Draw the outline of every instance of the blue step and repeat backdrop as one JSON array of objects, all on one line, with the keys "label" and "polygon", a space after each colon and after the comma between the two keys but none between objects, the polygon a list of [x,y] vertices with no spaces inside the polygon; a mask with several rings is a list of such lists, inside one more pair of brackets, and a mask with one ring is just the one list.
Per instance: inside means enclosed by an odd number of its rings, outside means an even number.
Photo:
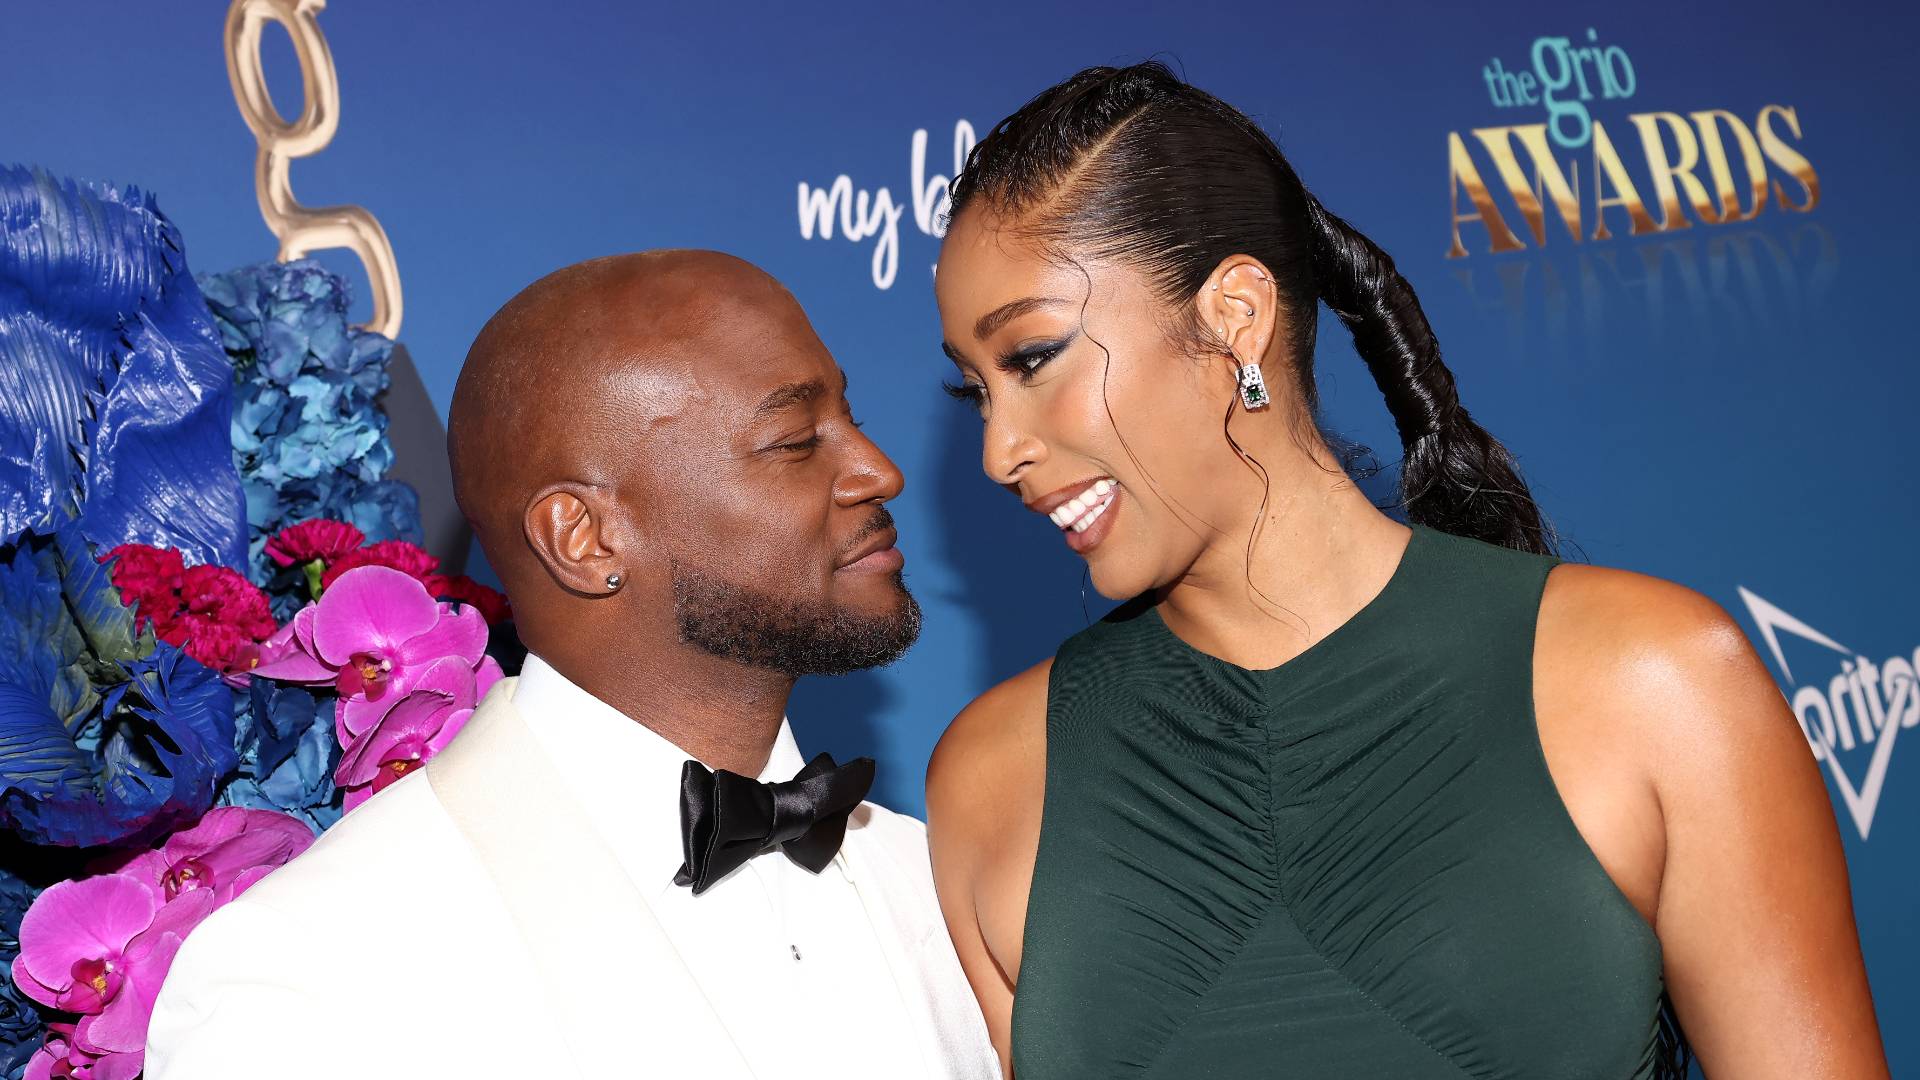
[{"label": "blue step and repeat backdrop", "polygon": [[[1720,3],[1256,5],[1211,12],[1185,5],[511,4],[503,0],[305,1],[336,68],[342,109],[332,142],[289,166],[295,199],[366,207],[390,236],[406,304],[400,336],[442,414],[468,342],[500,302],[551,268],[608,252],[674,246],[723,248],[759,263],[789,285],[851,376],[856,406],[910,479],[896,512],[927,630],[915,653],[891,670],[804,684],[793,711],[804,744],[881,759],[880,798],[917,813],[924,760],[943,725],[973,694],[1037,660],[1104,606],[1055,535],[979,475],[977,420],[945,399],[931,282],[944,184],[976,135],[1046,85],[1086,65],[1159,56],[1266,124],[1325,203],[1381,242],[1417,287],[1472,411],[1516,452],[1549,513],[1587,559],[1679,580],[1738,617],[1801,719],[1846,841],[1862,937],[1895,1074],[1920,1070],[1918,935],[1920,795],[1920,733],[1920,567],[1914,301],[1920,290],[1911,187],[1920,176],[1915,7]],[[0,8],[0,160],[151,189],[185,234],[193,267],[215,271],[274,255],[253,191],[256,139],[237,110],[221,42],[227,4],[126,2]],[[1328,320],[1320,363],[1328,427],[1376,448],[1396,445],[1384,408],[1337,324]],[[269,23],[259,54],[281,114],[300,114],[302,65],[286,32]],[[334,251],[320,258],[354,280],[370,317],[368,271]]]}]

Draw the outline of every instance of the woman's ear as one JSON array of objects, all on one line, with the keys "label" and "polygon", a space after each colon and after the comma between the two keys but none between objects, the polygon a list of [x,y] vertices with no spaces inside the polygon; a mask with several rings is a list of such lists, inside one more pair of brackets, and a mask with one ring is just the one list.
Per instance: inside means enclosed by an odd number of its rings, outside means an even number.
[{"label": "woman's ear", "polygon": [[1263,362],[1281,324],[1277,288],[1264,265],[1249,255],[1233,255],[1222,261],[1208,278],[1197,299],[1201,324],[1213,333],[1233,359],[1236,366]]},{"label": "woman's ear", "polygon": [[589,595],[603,594],[618,586],[609,584],[610,576],[627,574],[616,551],[608,546],[604,516],[595,512],[594,505],[599,501],[597,493],[585,486],[566,484],[543,489],[530,500],[523,518],[523,531],[538,559],[555,581],[572,592]]}]

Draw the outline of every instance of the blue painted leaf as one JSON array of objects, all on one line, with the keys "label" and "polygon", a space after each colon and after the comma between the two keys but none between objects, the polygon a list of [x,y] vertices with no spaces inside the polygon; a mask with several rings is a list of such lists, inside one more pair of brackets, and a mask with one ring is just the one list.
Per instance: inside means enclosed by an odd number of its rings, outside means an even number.
[{"label": "blue painted leaf", "polygon": [[37,692],[43,706],[50,700],[60,669],[76,661],[85,646],[66,611],[61,593],[59,570],[50,543],[30,537],[11,548],[0,548],[0,680]]},{"label": "blue painted leaf", "polygon": [[61,591],[67,612],[87,647],[90,658],[97,663],[120,663],[133,660],[152,652],[153,640],[150,632],[143,637],[136,635],[133,613],[124,605],[118,592],[112,585],[110,564],[97,561],[77,526],[70,525],[55,534],[55,547],[60,573]]},{"label": "blue painted leaf", "polygon": [[[62,759],[51,734],[59,719],[42,703],[37,714],[27,707],[36,699],[23,692],[8,711],[0,737],[12,732],[23,755],[21,767],[13,765],[10,745],[0,742],[0,822],[34,843],[79,846],[143,844],[196,819],[210,807],[218,784],[236,765],[232,693],[217,675],[163,642],[149,656],[123,665],[128,679],[112,689],[81,728],[99,728],[98,753],[86,753],[87,740],[62,727],[62,734],[79,759]],[[23,764],[47,765],[47,770],[27,771]]]},{"label": "blue painted leaf", "polygon": [[38,170],[0,166],[0,235],[33,238],[33,242],[0,244],[0,543],[13,543],[24,531],[49,532],[77,505],[87,537],[102,548],[135,541],[179,548],[193,562],[215,561],[238,567],[245,561],[244,504],[227,439],[231,416],[231,369],[185,261],[180,235],[150,197],[139,190],[53,179]]},{"label": "blue painted leaf", "polygon": [[39,691],[10,682],[0,682],[0,789],[36,800],[53,800],[91,794],[94,789],[92,759],[75,745],[72,734]]}]

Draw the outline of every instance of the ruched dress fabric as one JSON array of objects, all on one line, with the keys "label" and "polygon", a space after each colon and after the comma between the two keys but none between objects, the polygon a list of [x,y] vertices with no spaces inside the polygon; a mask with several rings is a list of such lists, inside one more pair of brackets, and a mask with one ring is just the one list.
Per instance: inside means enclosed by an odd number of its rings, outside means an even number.
[{"label": "ruched dress fabric", "polygon": [[1539,741],[1532,700],[1532,648],[1544,582],[1555,561],[1416,526],[1400,563],[1382,592],[1346,622],[1281,667],[1250,671],[1196,650],[1172,633],[1153,607],[1131,604],[1065,642],[1050,671],[1043,819],[1013,1014],[1014,1079],[1428,1080],[1621,1080],[1654,1077],[1663,985],[1659,941],[1581,837],[1554,784]]}]

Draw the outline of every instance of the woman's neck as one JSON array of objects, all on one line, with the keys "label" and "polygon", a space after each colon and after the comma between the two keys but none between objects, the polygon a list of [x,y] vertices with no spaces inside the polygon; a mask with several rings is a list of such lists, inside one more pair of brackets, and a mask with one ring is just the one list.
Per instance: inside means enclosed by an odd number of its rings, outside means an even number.
[{"label": "woman's neck", "polygon": [[1396,569],[1411,535],[1407,527],[1384,515],[1342,471],[1326,472],[1325,463],[1295,454],[1289,468],[1270,470],[1271,485],[1263,522],[1248,554],[1255,523],[1216,539],[1188,573],[1163,593],[1159,611],[1169,627],[1192,647],[1248,669],[1272,668],[1285,663],[1343,624],[1381,592]]}]

